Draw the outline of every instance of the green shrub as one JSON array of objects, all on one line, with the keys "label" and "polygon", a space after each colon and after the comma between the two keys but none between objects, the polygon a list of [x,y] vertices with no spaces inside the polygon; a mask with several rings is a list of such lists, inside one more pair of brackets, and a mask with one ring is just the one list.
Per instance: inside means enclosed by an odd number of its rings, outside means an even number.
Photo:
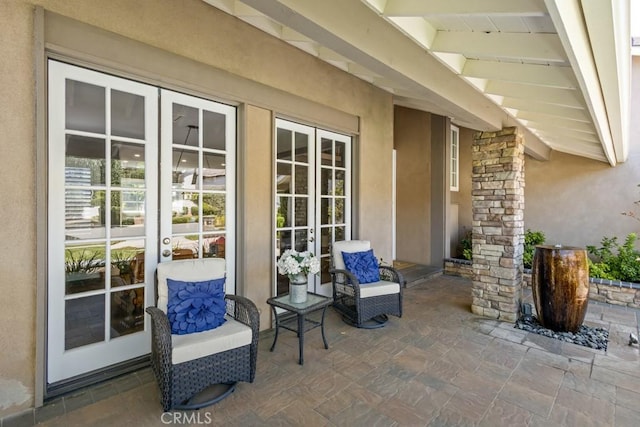
[{"label": "green shrub", "polygon": [[542,231],[534,231],[527,229],[525,233],[524,249],[523,258],[523,262],[524,268],[532,268],[532,264],[535,251],[535,246],[544,244],[546,237]]},{"label": "green shrub", "polygon": [[189,221],[189,217],[187,216],[178,216],[172,218],[172,223],[175,224],[181,224],[188,223]]},{"label": "green shrub", "polygon": [[587,246],[587,251],[596,258],[590,264],[590,276],[593,277],[631,282],[640,282],[640,252],[635,249],[635,243],[638,236],[634,233],[630,233],[626,238],[622,245],[618,244],[617,237],[603,237],[600,248],[591,245]]},{"label": "green shrub", "polygon": [[473,231],[469,230],[465,233],[465,237],[461,239],[460,243],[462,250],[462,257],[467,260],[471,260],[472,258],[472,232]]}]

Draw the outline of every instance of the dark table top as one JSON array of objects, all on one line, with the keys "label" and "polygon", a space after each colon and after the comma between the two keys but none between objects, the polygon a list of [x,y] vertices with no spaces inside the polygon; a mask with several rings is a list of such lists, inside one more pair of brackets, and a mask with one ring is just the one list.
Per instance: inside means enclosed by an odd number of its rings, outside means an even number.
[{"label": "dark table top", "polygon": [[309,292],[308,292],[306,301],[302,303],[293,303],[290,301],[289,294],[286,294],[270,298],[267,301],[268,304],[293,312],[300,314],[305,314],[327,306],[332,304],[333,298]]}]

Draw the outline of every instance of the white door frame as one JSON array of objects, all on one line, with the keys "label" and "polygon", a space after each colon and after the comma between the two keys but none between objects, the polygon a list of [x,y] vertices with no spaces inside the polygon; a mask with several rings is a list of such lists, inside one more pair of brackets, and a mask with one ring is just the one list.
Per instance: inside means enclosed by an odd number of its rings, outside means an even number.
[{"label": "white door frame", "polygon": [[[275,257],[274,265],[284,248],[278,248],[277,232],[290,232],[294,242],[291,247],[296,248],[295,230],[308,229],[306,249],[312,252],[320,259],[321,267],[326,273],[308,277],[308,291],[330,296],[332,292],[330,278],[326,272],[330,264],[330,245],[339,233],[339,240],[351,238],[351,151],[352,137],[277,118],[275,124],[273,151],[274,175],[273,191],[274,197],[274,230],[273,245]],[[308,139],[308,157],[305,162],[293,157],[284,160],[278,158],[278,128],[290,130],[294,139],[295,133],[306,135]],[[277,178],[279,164],[283,167],[292,167],[295,181],[295,165],[307,166],[307,193],[303,195],[292,193],[278,193]],[[278,227],[277,212],[281,197],[286,198],[307,197],[307,224],[290,223],[284,227]],[[273,294],[278,295],[278,272],[274,267]],[[336,194],[336,180],[342,184],[344,194]],[[340,159],[340,164],[336,164],[336,155],[338,151],[345,157]],[[336,213],[339,209],[342,221],[336,222]],[[323,223],[323,215],[330,215],[331,217]],[[322,194],[323,185],[327,190],[327,194]],[[295,218],[289,218],[290,222],[295,222]],[[295,145],[295,139],[290,144]],[[336,179],[338,173],[341,179]],[[335,232],[339,227],[340,233]],[[322,149],[329,149],[328,153]]]},{"label": "white door frame", "polygon": [[[173,123],[180,118],[173,117],[173,103],[197,109],[197,122],[200,127],[199,131],[193,132],[197,137],[192,146],[187,147],[191,153],[196,154],[202,170],[204,155],[211,154],[225,157],[224,190],[203,191],[203,173],[197,175],[193,187],[187,191],[199,194],[201,201],[203,194],[225,194],[225,213],[224,224],[225,248],[226,271],[225,292],[231,294],[236,293],[235,272],[235,203],[236,185],[235,181],[236,149],[236,109],[232,106],[163,89],[161,93],[161,126],[161,164],[160,239],[160,262],[171,261],[172,243],[175,237],[187,234],[198,237],[197,244],[198,258],[203,257],[203,240],[208,234],[203,225],[202,216],[195,225],[193,232],[183,233],[174,233],[172,221],[173,206],[172,187],[172,173],[174,169],[173,154],[174,149],[181,150],[185,149],[182,141],[175,141]],[[218,113],[225,116],[225,150],[203,148],[203,111]]]},{"label": "white door frame", "polygon": [[[157,88],[104,74],[50,60],[48,64],[49,73],[48,202],[48,261],[47,382],[52,383],[149,353],[150,347],[149,319],[145,316],[144,330],[112,339],[110,328],[111,272],[109,267],[104,269],[104,289],[66,295],[65,252],[66,233],[65,210],[65,147],[66,135],[105,139],[105,184],[92,186],[99,191],[111,189],[110,143],[112,139],[110,132],[110,114],[105,114],[106,128],[104,134],[66,129],[65,123],[66,79],[85,82],[105,88],[106,98],[105,111],[110,111],[110,88],[144,97],[144,110],[153,114],[145,114],[144,140],[118,137],[113,140],[144,144],[145,168],[145,191],[147,196],[145,202],[145,265],[144,306],[152,305],[155,299],[152,280],[154,267],[157,257],[157,210],[153,201],[157,192],[156,171],[157,163]],[[104,295],[104,340],[65,350],[66,316],[65,308],[68,301],[83,297]],[[105,200],[105,236],[86,241],[102,242],[106,245],[112,238],[111,234],[109,201]],[[110,251],[105,249],[105,264],[111,266]],[[117,287],[117,291],[133,288],[140,288],[140,284]]]}]

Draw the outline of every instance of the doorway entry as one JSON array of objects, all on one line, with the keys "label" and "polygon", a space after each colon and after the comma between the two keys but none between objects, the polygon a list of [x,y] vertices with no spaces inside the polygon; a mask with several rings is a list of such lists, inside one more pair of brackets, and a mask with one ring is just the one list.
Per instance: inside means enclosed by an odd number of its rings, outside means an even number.
[{"label": "doorway entry", "polygon": [[48,64],[49,76],[48,133],[48,177],[47,386],[97,374],[110,367],[150,353],[150,326],[144,308],[155,303],[154,274],[158,262],[187,258],[220,257],[227,260],[227,292],[234,293],[235,175],[236,109],[232,106],[214,102],[51,60]]},{"label": "doorway entry", "polygon": [[[330,267],[330,250],[333,242],[351,238],[351,163],[352,137],[281,119],[276,119],[276,129],[274,141],[274,159],[275,229],[274,242],[275,252],[274,267],[280,255],[287,249],[312,252],[320,260],[321,270],[319,276],[309,276],[308,291],[328,296],[332,295],[331,280],[328,271]],[[288,293],[288,278],[278,274],[275,266],[274,295]]]}]

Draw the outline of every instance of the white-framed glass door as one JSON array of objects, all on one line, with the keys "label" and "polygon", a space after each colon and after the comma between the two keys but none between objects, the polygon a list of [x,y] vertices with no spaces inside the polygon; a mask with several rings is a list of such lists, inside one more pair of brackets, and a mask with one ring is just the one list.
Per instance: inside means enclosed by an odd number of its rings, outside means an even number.
[{"label": "white-framed glass door", "polygon": [[[351,235],[350,219],[351,215],[350,195],[351,181],[351,137],[276,118],[276,128],[274,144],[274,185],[275,205],[274,266],[281,254],[287,249],[293,248],[298,251],[310,251],[321,260],[321,273],[317,276],[309,276],[308,291],[330,296],[332,291],[328,271],[330,267],[330,248],[333,241],[349,239]],[[278,273],[275,267],[274,295],[288,293],[288,279]]]},{"label": "white-framed glass door", "polygon": [[236,107],[162,89],[161,94],[162,127],[161,136],[161,169],[160,262],[178,259],[217,257],[226,259],[226,293],[235,294],[235,147],[236,141]]},{"label": "white-framed glass door", "polygon": [[333,242],[351,239],[351,137],[317,128],[316,135],[317,158],[315,195],[316,203],[315,226],[316,230],[315,253],[320,258],[321,268],[320,279],[314,291],[327,296],[332,295],[331,278],[328,272],[331,264],[331,247]]},{"label": "white-framed glass door", "polygon": [[154,302],[152,273],[157,257],[157,110],[157,88],[54,61],[49,61],[48,224],[48,266],[47,383],[53,383],[149,353],[150,334],[143,308]]},{"label": "white-framed glass door", "polygon": [[55,61],[49,61],[48,262],[47,383],[52,384],[148,354],[150,350],[150,330],[144,308],[155,303],[154,273],[157,263],[174,259],[213,257],[225,258],[227,262],[226,292],[235,294],[235,175],[236,107],[166,90]]}]

